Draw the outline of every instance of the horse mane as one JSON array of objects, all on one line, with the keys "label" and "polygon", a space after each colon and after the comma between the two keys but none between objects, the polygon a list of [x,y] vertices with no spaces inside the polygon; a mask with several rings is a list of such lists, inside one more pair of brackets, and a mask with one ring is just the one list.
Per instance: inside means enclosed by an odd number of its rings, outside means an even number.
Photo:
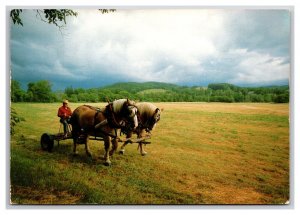
[{"label": "horse mane", "polygon": [[157,108],[156,106],[151,103],[145,102],[139,102],[141,103],[137,103],[136,106],[137,106],[139,111],[141,115],[146,115],[147,117],[151,117],[154,113]]},{"label": "horse mane", "polygon": [[128,101],[125,99],[119,99],[117,100],[116,100],[112,102],[113,104],[113,109],[114,113],[120,113],[121,110],[123,106],[124,102]]},{"label": "horse mane", "polygon": [[[127,99],[119,99],[117,100],[116,100],[112,102],[113,104],[113,109],[114,113],[120,113],[122,109],[125,102],[127,102]],[[132,101],[128,100],[129,101],[129,105],[134,105],[136,104]]]}]

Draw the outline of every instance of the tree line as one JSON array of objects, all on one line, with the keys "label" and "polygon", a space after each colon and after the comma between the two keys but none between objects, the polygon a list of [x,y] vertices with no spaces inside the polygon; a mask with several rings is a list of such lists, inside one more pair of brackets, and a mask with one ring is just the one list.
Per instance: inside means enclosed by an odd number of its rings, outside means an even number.
[{"label": "tree line", "polygon": [[210,84],[206,87],[192,86],[194,87],[180,86],[173,84],[154,82],[137,83],[133,82],[123,83],[118,83],[108,86],[103,87],[86,89],[82,88],[74,88],[71,86],[67,87],[62,91],[51,91],[52,84],[46,80],[28,83],[27,90],[23,90],[20,83],[16,80],[11,80],[11,102],[60,102],[66,98],[73,102],[101,102],[112,101],[121,98],[129,98],[138,101],[161,102],[226,102],[230,103],[235,102],[255,102],[278,103],[289,103],[289,86],[248,87],[240,87],[235,85],[224,83],[218,83]]}]

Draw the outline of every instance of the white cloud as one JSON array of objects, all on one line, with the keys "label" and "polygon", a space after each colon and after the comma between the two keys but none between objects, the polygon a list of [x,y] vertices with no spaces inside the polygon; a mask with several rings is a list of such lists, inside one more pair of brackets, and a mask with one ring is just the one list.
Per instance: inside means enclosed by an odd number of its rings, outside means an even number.
[{"label": "white cloud", "polygon": [[[67,27],[62,36],[56,27],[49,25],[31,17],[29,13],[24,18],[29,17],[23,28],[13,26],[12,37],[12,59],[16,76],[23,72],[19,71],[25,65],[27,71],[38,71],[39,74],[31,74],[36,76],[48,75],[52,73],[54,77],[67,81],[70,86],[72,82],[80,84],[80,80],[94,81],[102,84],[118,81],[158,81],[192,85],[197,84],[205,84],[213,82],[229,82],[237,84],[251,84],[284,80],[288,79],[290,70],[289,55],[285,53],[288,46],[287,34],[289,25],[285,25],[288,14],[274,11],[269,13],[232,10],[194,9],[166,9],[126,10],[118,9],[116,13],[102,14],[94,8],[85,10],[78,10],[79,14],[76,18],[68,20]],[[272,22],[279,22],[282,13],[284,18],[278,31],[266,27]]]},{"label": "white cloud", "polygon": [[253,51],[248,51],[243,49],[241,50],[234,50],[230,52],[235,55],[241,60],[235,68],[237,72],[234,78],[230,81],[233,83],[251,83],[249,84],[258,83],[263,83],[274,82],[287,79],[289,77],[290,69],[290,63],[284,63],[286,60],[282,57],[274,57],[269,54],[263,54]]},{"label": "white cloud", "polygon": [[[174,71],[178,68],[185,67],[185,72],[192,71],[194,67],[200,67],[203,59],[217,52],[216,48],[214,44],[214,40],[223,30],[223,14],[205,10],[140,10],[128,11],[119,10],[115,13],[101,15],[96,11],[80,12],[78,17],[71,27],[70,35],[72,35],[69,40],[65,40],[68,50],[75,50],[72,54],[66,57],[75,59],[77,63],[89,64],[91,61],[95,68],[112,68],[111,73],[124,73],[128,76],[147,81],[147,78],[157,80],[173,82],[179,78],[174,76],[170,71],[170,67]],[[158,71],[156,70],[160,67],[163,67]]]}]

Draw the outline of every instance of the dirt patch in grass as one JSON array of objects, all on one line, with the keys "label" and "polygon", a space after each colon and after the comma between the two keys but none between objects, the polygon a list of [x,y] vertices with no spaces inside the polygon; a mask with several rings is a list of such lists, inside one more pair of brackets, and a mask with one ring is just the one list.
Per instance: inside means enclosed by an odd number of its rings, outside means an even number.
[{"label": "dirt patch in grass", "polygon": [[251,188],[239,188],[235,186],[225,185],[219,185],[221,186],[216,186],[212,189],[210,190],[206,190],[205,193],[210,195],[211,197],[210,202],[211,200],[211,204],[224,204],[225,200],[226,198],[226,202],[225,204],[266,204],[265,200],[264,202],[265,196]]}]

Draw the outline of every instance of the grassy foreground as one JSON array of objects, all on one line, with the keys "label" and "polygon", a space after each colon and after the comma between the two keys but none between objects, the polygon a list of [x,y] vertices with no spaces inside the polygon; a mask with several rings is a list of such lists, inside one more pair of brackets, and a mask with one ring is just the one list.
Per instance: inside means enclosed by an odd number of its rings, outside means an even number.
[{"label": "grassy foreground", "polygon": [[[93,154],[93,160],[87,157],[84,150],[84,146],[78,146],[79,156],[72,156],[72,140],[61,141],[58,147],[56,143],[52,153],[42,151],[40,147],[40,136],[46,132],[53,134],[58,132],[60,124],[56,116],[59,105],[54,103],[48,104],[15,103],[11,105],[26,121],[19,123],[16,128],[16,133],[11,137],[10,150],[11,204],[284,204],[289,198],[289,104],[234,104],[212,103],[156,103],[165,110],[158,125],[153,132],[152,143],[145,148],[149,155],[142,157],[137,150],[137,145],[128,145],[124,155],[115,154],[112,159],[112,167],[104,167],[102,158],[104,151],[103,142],[91,141],[91,150]],[[71,108],[74,109],[81,104],[70,104]],[[100,107],[104,104],[91,104]]]}]

